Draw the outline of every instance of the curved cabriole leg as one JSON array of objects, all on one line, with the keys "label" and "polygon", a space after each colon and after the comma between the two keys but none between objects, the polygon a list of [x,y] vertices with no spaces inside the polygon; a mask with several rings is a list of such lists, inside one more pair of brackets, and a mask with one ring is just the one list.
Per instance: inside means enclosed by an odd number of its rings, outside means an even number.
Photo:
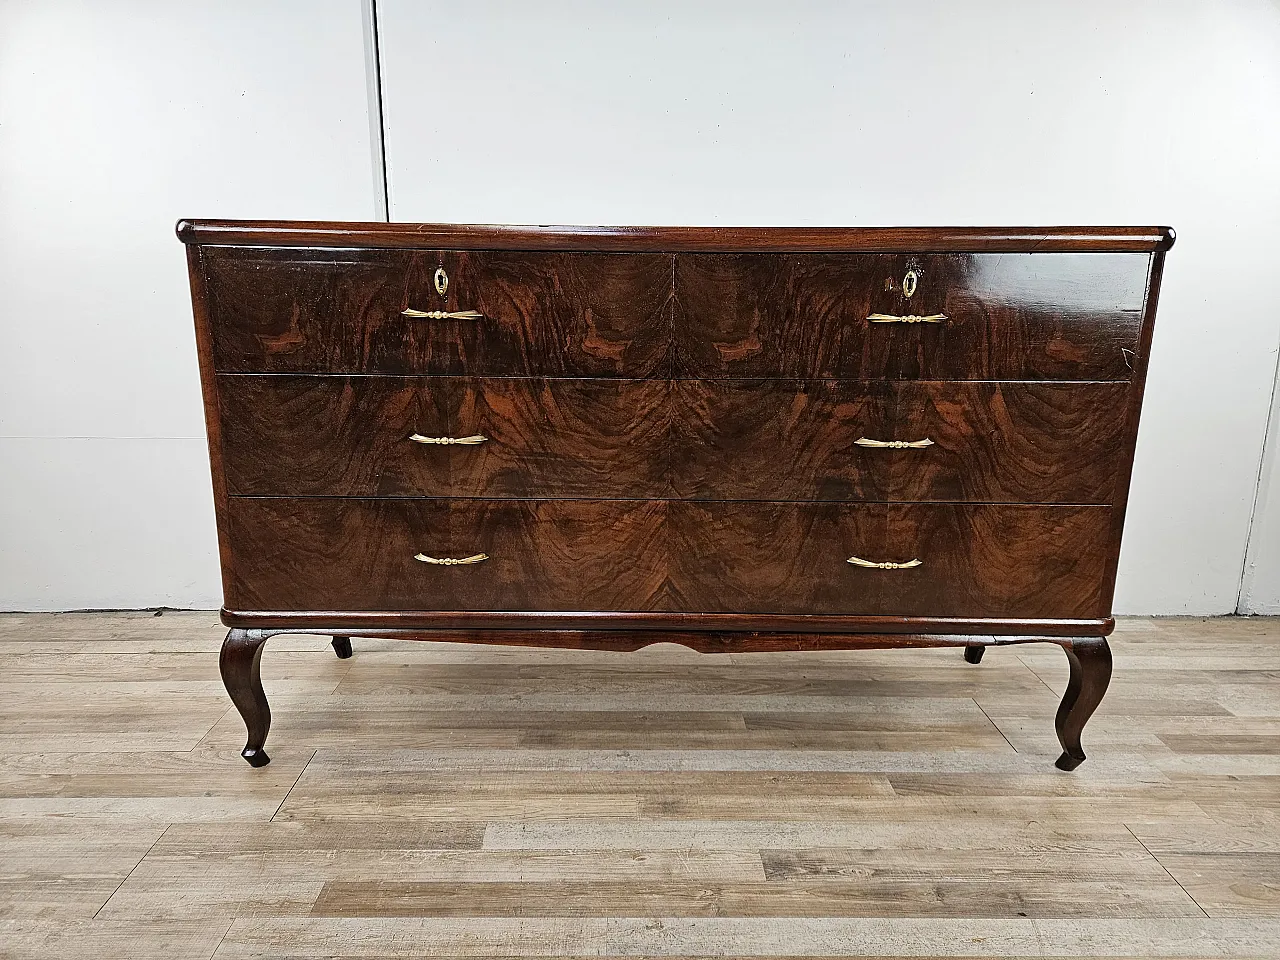
[{"label": "curved cabriole leg", "polygon": [[350,638],[345,636],[333,636],[331,642],[333,648],[338,658],[345,659],[352,657],[352,650]]},{"label": "curved cabriole leg", "polygon": [[964,659],[971,664],[977,664],[981,662],[985,650],[985,646],[980,644],[971,644],[965,646],[964,655]]},{"label": "curved cabriole leg", "polygon": [[1064,752],[1055,763],[1058,768],[1067,771],[1074,770],[1086,758],[1081,746],[1081,735],[1083,728],[1102,700],[1108,687],[1112,671],[1112,656],[1106,638],[1091,638],[1072,641],[1062,646],[1070,664],[1070,679],[1056,716],[1056,731]]},{"label": "curved cabriole leg", "polygon": [[270,708],[260,680],[260,663],[263,645],[270,634],[260,630],[246,630],[234,628],[229,631],[222,647],[219,661],[222,678],[227,691],[246,724],[248,738],[241,755],[254,767],[264,766],[271,761],[263,748],[270,726],[271,719]]}]

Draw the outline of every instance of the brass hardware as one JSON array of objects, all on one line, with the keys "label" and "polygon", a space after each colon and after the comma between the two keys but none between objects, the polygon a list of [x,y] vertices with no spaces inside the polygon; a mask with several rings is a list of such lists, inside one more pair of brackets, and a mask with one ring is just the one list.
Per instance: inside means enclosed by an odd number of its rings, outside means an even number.
[{"label": "brass hardware", "polygon": [[907,271],[904,277],[902,285],[902,290],[904,297],[910,299],[916,290],[918,281],[918,273],[913,269]]},{"label": "brass hardware", "polygon": [[489,559],[487,554],[482,553],[462,558],[439,558],[431,557],[420,553],[415,555],[414,559],[423,562],[434,565],[454,566],[458,565],[475,564]]},{"label": "brass hardware", "polygon": [[914,568],[922,565],[922,561],[918,559],[913,559],[905,563],[885,562],[872,562],[856,557],[850,557],[846,562],[865,568],[887,570],[894,570]]},{"label": "brass hardware", "polygon": [[447,291],[449,280],[447,273],[441,265],[434,274],[434,285],[437,292],[440,296],[444,297]]},{"label": "brass hardware", "polygon": [[914,441],[903,441],[899,440],[889,441],[882,441],[862,437],[855,441],[856,445],[864,447],[875,448],[904,449],[921,449],[934,444],[930,438]]},{"label": "brass hardware", "polygon": [[454,311],[435,310],[431,311],[421,311],[410,308],[402,311],[403,316],[415,318],[423,318],[436,320],[457,319],[483,319],[484,315],[476,310]]},{"label": "brass hardware", "polygon": [[476,445],[487,441],[488,437],[481,435],[475,435],[457,438],[451,437],[429,437],[414,433],[407,438],[411,441],[423,444],[436,445]]},{"label": "brass hardware", "polygon": [[888,323],[892,322],[913,324],[918,323],[940,323],[949,320],[947,314],[934,314],[925,316],[917,315],[896,315],[876,313],[868,316],[868,321],[875,323]]}]

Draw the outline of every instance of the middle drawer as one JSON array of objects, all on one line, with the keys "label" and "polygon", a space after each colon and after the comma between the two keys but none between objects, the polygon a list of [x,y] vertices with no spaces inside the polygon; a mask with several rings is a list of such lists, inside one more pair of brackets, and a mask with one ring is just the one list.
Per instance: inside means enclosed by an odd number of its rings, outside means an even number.
[{"label": "middle drawer", "polygon": [[1040,503],[1109,503],[1123,456],[1125,383],[804,381],[437,378],[234,374],[218,376],[224,467],[232,496],[324,496],[949,501]]}]

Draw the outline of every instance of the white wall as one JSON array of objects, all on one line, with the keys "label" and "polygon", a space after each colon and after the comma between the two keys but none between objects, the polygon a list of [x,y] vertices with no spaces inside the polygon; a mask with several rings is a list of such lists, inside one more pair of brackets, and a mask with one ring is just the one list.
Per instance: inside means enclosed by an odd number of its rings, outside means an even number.
[{"label": "white wall", "polygon": [[1280,7],[1266,0],[1145,0],[1038,3],[1011,0],[832,3],[793,2],[467,3],[379,0],[390,211],[392,220],[616,224],[1173,224],[1180,235],[1166,267],[1117,595],[1118,611],[1211,614],[1235,611],[1280,333],[1280,311],[1271,306],[1274,248],[1280,220]]},{"label": "white wall", "polygon": [[1239,613],[1280,615],[1280,370],[1278,372],[1267,439],[1267,448],[1263,463],[1240,598]]},{"label": "white wall", "polygon": [[179,216],[371,219],[375,211],[360,0],[105,3],[42,0],[0,3],[0,485],[0,609],[220,605],[211,495],[184,252],[172,231]]},{"label": "white wall", "polygon": [[[391,218],[396,220],[692,224],[1174,224],[1180,237],[1167,265],[1117,600],[1121,612],[1224,613],[1236,606],[1280,336],[1280,312],[1269,306],[1272,248],[1280,219],[1280,7],[1267,0],[831,2],[456,3],[379,0]],[[0,610],[219,603],[212,510],[183,252],[171,233],[178,216],[370,219],[378,215],[360,0],[286,0],[225,3],[0,1]],[[1259,498],[1246,597],[1280,597],[1280,492]]]}]

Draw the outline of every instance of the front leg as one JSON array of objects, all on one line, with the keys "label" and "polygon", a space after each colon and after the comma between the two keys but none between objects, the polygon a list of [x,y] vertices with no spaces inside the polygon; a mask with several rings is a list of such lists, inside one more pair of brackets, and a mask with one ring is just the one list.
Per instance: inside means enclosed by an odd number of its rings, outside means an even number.
[{"label": "front leg", "polygon": [[271,634],[262,630],[246,630],[232,627],[225,640],[220,653],[220,670],[225,687],[246,725],[248,737],[242,756],[254,767],[264,766],[271,761],[263,748],[271,722],[270,708],[260,679],[260,662],[264,643]]},{"label": "front leg", "polygon": [[1106,638],[1083,638],[1064,643],[1063,647],[1070,664],[1070,678],[1056,717],[1056,731],[1064,751],[1055,763],[1059,769],[1071,771],[1086,759],[1080,742],[1083,728],[1102,700],[1108,687],[1112,671],[1112,656]]}]

